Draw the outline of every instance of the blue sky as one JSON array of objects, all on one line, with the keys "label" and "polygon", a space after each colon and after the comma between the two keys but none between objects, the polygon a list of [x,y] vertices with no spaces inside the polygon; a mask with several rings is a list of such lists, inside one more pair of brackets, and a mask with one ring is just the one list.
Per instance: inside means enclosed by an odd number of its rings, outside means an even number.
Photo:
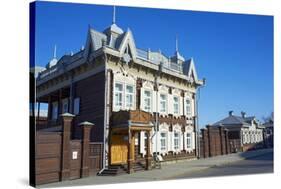
[{"label": "blue sky", "polygon": [[[167,55],[173,55],[175,48],[175,36],[178,36],[180,53],[186,58],[193,57],[199,78],[207,78],[207,84],[201,91],[199,106],[199,123],[201,127],[207,124],[215,122],[227,116],[229,110],[233,110],[236,115],[245,110],[248,115],[256,115],[258,119],[268,115],[273,111],[273,17],[267,16],[233,14],[189,11],[142,8],[116,7],[116,24],[124,30],[130,28],[133,33],[137,47],[143,49],[160,50]],[[52,57],[54,46],[57,45],[57,57],[77,51],[85,44],[86,40],[88,25],[101,32],[112,23],[112,7],[95,5],[37,2],[36,19],[36,64],[44,67]]]}]

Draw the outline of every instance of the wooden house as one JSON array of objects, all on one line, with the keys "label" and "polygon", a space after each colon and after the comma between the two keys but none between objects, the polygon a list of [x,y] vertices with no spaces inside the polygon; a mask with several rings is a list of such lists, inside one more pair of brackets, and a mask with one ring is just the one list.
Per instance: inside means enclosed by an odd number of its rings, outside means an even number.
[{"label": "wooden house", "polygon": [[173,56],[169,57],[157,51],[145,50],[138,48],[131,30],[124,31],[114,23],[100,33],[92,28],[88,29],[86,44],[79,52],[62,56],[58,61],[55,56],[39,74],[36,81],[36,99],[38,103],[48,103],[48,114],[47,121],[48,127],[56,126],[60,114],[67,112],[75,115],[72,127],[73,138],[81,138],[81,128],[76,125],[86,120],[95,124],[90,137],[92,142],[104,142],[103,168],[108,168],[115,165],[125,165],[127,172],[133,172],[137,163],[143,165],[146,169],[150,169],[153,155],[165,161],[196,158],[198,154],[197,149],[197,111],[196,94],[198,88],[205,83],[197,77],[194,60],[182,57],[177,48]]},{"label": "wooden house", "polygon": [[247,117],[245,112],[241,112],[241,116],[239,116],[233,115],[233,111],[229,111],[229,116],[213,124],[212,126],[222,126],[227,129],[228,129],[228,136],[230,143],[231,152],[244,151],[260,148],[264,147],[264,139],[263,130],[264,128],[260,123],[255,117],[256,116],[251,116]]}]

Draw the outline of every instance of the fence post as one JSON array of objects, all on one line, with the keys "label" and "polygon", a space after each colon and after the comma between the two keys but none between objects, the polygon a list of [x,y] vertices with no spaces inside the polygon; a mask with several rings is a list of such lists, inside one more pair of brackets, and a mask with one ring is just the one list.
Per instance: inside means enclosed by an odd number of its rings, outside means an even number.
[{"label": "fence post", "polygon": [[214,144],[212,139],[214,138],[211,136],[211,131],[210,127],[212,126],[208,125],[206,126],[207,130],[208,142],[208,157],[213,157],[213,149],[212,144]]},{"label": "fence post", "polygon": [[229,140],[228,131],[229,130],[225,129],[225,135],[226,149],[226,154],[230,154],[230,145]]},{"label": "fence post", "polygon": [[61,162],[61,166],[60,179],[61,181],[69,179],[70,175],[70,141],[71,129],[72,121],[74,117],[75,116],[69,113],[63,113],[65,114],[61,114],[62,126],[62,149]]},{"label": "fence post", "polygon": [[81,165],[81,169],[80,171],[81,177],[88,177],[89,175],[89,146],[91,129],[94,125],[95,124],[86,121],[81,123],[78,125],[82,127],[82,150]]},{"label": "fence post", "polygon": [[225,153],[224,146],[225,144],[224,141],[225,143],[224,138],[224,134],[223,130],[224,132],[223,128],[224,130],[223,126],[219,126],[218,128],[219,128],[220,143],[220,155],[224,155]]},{"label": "fence post", "polygon": [[200,141],[202,141],[200,145],[201,145],[200,150],[201,148],[201,153],[200,157],[205,158],[206,158],[206,154],[205,149],[206,151],[205,142],[206,144],[205,130],[203,127],[201,130],[202,140]]}]

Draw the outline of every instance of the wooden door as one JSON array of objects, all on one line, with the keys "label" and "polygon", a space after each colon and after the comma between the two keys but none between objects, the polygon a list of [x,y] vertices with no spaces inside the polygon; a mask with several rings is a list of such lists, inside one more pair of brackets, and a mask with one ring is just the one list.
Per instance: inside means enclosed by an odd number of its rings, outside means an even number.
[{"label": "wooden door", "polygon": [[111,138],[111,164],[125,164],[127,163],[128,149],[127,143],[128,141],[123,138],[126,136],[122,135],[112,135]]}]

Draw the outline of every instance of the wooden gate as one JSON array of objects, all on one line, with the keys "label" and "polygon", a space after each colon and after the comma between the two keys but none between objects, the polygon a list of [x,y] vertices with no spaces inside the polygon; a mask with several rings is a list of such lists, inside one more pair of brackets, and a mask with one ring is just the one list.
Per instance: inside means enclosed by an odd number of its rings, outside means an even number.
[{"label": "wooden gate", "polygon": [[42,184],[51,182],[55,182],[59,181],[60,177],[61,159],[61,133],[57,132],[56,133],[52,132],[37,132],[36,135],[36,141],[35,162],[36,184]]},{"label": "wooden gate", "polygon": [[102,169],[102,165],[103,143],[99,142],[92,142],[90,143],[89,160],[89,175],[95,175]]},{"label": "wooden gate", "polygon": [[124,135],[112,135],[111,138],[111,164],[126,164],[127,162],[128,150],[128,146],[127,142],[124,137],[126,136]]}]

